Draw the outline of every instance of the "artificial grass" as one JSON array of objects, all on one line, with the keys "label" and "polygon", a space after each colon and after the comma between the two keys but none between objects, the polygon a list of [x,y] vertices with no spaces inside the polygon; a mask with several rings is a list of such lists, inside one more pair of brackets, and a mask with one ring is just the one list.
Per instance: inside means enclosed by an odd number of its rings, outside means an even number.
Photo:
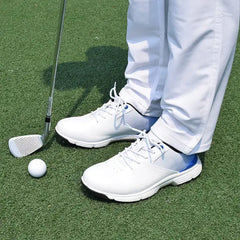
[{"label": "artificial grass", "polygon": [[[239,239],[240,233],[239,222],[240,216],[239,197],[239,118],[240,38],[238,44],[234,63],[211,150],[204,156],[204,169],[200,177],[193,181],[180,187],[165,187],[150,199],[136,203],[123,204],[101,200],[92,195],[81,185],[80,178],[84,170],[95,163],[103,161],[119,152],[130,143],[125,142],[112,144],[103,149],[83,149],[70,145],[54,133],[54,127],[59,120],[65,117],[83,114],[98,107],[108,99],[108,92],[116,80],[119,90],[125,82],[123,73],[127,62],[127,47],[125,43],[127,0],[75,1],[68,1],[65,22],[53,110],[53,127],[48,144],[43,150],[25,158],[17,159],[10,155],[7,144],[8,139],[14,136],[36,133],[40,135],[43,129],[49,91],[52,60],[54,50],[59,1],[3,0],[0,4],[0,19],[1,23],[0,34],[0,89],[1,95],[0,104],[1,108],[0,121],[0,239],[6,240],[11,239],[122,239]],[[28,175],[27,168],[29,161],[34,158],[41,158],[47,163],[48,169],[47,175],[40,179],[33,179]]]}]

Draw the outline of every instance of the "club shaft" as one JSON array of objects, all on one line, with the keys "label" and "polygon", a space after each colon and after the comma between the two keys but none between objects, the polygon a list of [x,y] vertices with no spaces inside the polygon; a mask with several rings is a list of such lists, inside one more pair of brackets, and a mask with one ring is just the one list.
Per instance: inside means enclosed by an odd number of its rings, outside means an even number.
[{"label": "club shaft", "polygon": [[60,11],[59,18],[57,35],[55,49],[53,62],[53,66],[51,80],[51,86],[50,93],[48,101],[47,115],[46,116],[45,123],[45,127],[43,135],[43,141],[45,142],[49,134],[51,123],[51,118],[53,101],[55,85],[57,72],[58,62],[60,50],[61,41],[62,37],[63,28],[65,11],[66,7],[66,0],[61,0]]}]

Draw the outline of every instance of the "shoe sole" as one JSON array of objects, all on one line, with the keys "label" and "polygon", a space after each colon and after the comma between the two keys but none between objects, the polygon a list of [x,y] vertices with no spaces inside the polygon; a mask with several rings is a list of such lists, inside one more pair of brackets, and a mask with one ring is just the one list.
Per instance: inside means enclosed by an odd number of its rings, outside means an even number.
[{"label": "shoe sole", "polygon": [[92,142],[87,142],[81,141],[74,139],[68,137],[61,133],[56,127],[55,129],[58,135],[59,135],[65,139],[70,143],[81,147],[88,148],[99,148],[104,147],[108,145],[112,142],[128,140],[135,140],[137,139],[137,135],[125,135],[111,138],[103,140],[104,141]]},{"label": "shoe sole", "polygon": [[84,185],[90,190],[96,193],[101,195],[105,195],[108,199],[113,200],[120,202],[134,202],[142,200],[150,197],[157,193],[159,189],[168,185],[172,185],[177,186],[183,184],[192,180],[199,176],[202,170],[202,164],[198,156],[197,155],[198,159],[195,165],[188,169],[182,172],[179,172],[173,175],[167,177],[150,187],[138,193],[125,195],[120,195],[103,192],[96,189],[88,185],[85,181],[83,177],[81,179]]}]

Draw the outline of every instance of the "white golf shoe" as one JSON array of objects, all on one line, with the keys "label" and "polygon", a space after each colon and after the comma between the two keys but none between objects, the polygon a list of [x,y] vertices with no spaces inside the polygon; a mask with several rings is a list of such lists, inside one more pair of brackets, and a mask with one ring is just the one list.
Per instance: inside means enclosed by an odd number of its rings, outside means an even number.
[{"label": "white golf shoe", "polygon": [[153,195],[162,187],[169,185],[179,185],[189,181],[192,179],[197,177],[202,171],[202,165],[200,160],[197,155],[192,155],[188,156],[174,151],[165,144],[150,131],[148,134],[144,132],[139,135],[140,139],[137,140],[122,152],[106,161],[92,166],[85,171],[82,177],[83,184],[89,189],[101,195],[105,195],[109,199],[110,199],[122,202],[132,202],[147,198]]},{"label": "white golf shoe", "polygon": [[144,130],[149,130],[150,128],[157,119],[158,118],[152,117],[144,116],[139,113],[134,107],[124,101],[121,97],[117,95],[116,90],[116,85],[111,89],[110,94],[111,99],[101,107],[94,111],[90,113],[83,116],[66,118],[59,121],[56,127],[56,132],[61,136],[66,139],[71,143],[80,146],[90,148],[94,148],[103,147],[114,141],[125,140],[132,140],[137,138],[137,132],[128,126],[129,125],[135,129]]}]

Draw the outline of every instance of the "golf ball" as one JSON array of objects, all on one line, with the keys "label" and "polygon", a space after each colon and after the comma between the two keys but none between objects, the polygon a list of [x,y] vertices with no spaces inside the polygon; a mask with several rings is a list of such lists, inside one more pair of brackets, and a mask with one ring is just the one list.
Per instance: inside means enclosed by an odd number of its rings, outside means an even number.
[{"label": "golf ball", "polygon": [[31,176],[36,178],[40,178],[40,177],[44,176],[47,170],[47,168],[46,164],[43,160],[39,159],[35,159],[31,160],[28,166],[28,171]]}]

